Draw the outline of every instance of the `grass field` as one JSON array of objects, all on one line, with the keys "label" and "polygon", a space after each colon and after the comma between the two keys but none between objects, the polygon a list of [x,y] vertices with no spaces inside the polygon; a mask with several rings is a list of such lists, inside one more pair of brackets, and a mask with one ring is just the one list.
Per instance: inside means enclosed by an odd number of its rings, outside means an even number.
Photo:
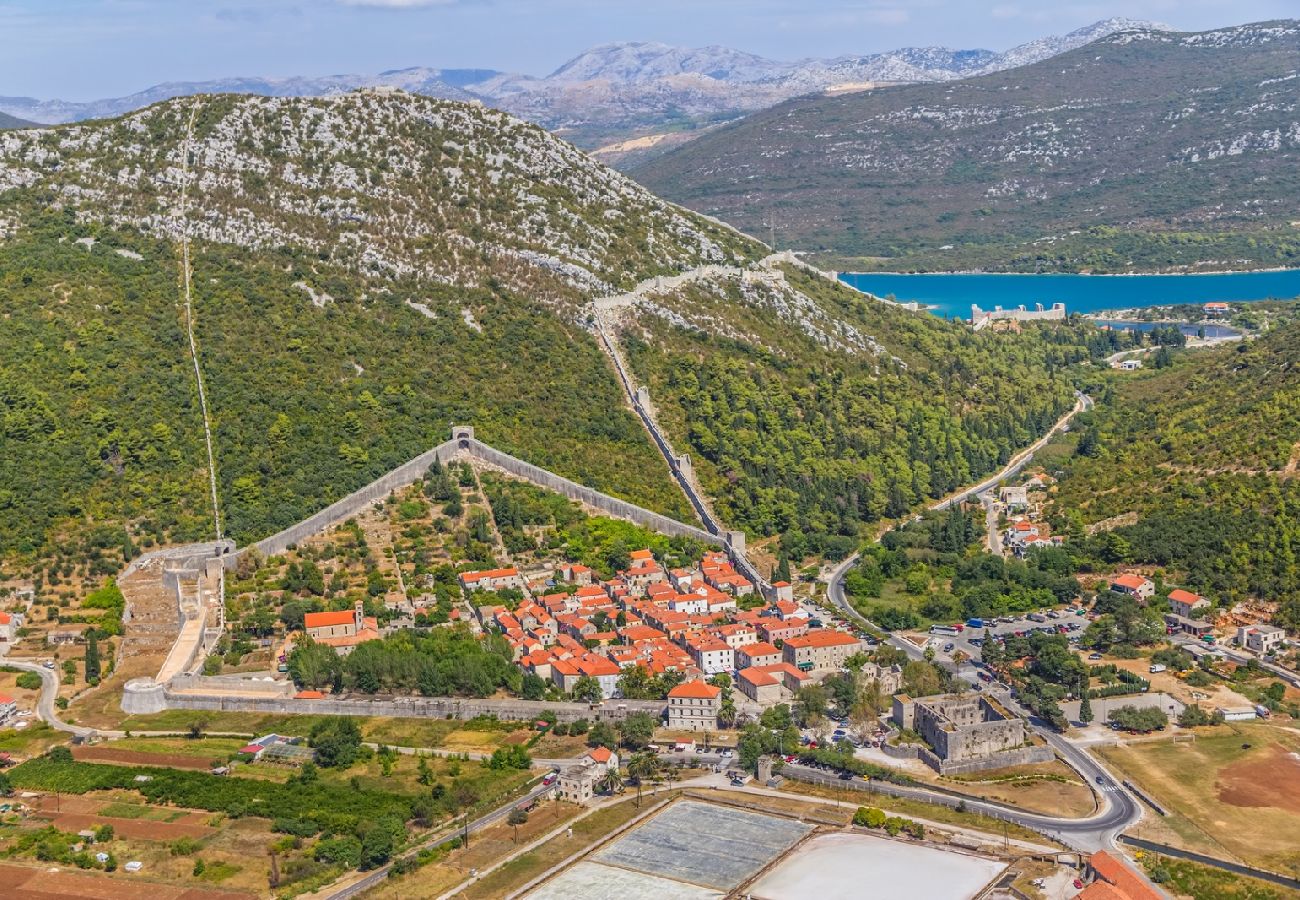
[{"label": "grass field", "polygon": [[1019,825],[974,812],[963,812],[944,806],[906,798],[899,798],[877,793],[839,791],[831,787],[788,780],[781,786],[784,792],[841,800],[853,809],[859,806],[877,807],[889,814],[970,829],[986,833],[993,837],[1004,836],[1047,845],[1054,843],[1039,833]]},{"label": "grass field", "polygon": [[493,898],[505,896],[575,853],[599,841],[616,828],[677,792],[661,792],[657,801],[647,795],[639,809],[634,798],[597,810],[580,819],[575,819],[583,810],[569,804],[544,803],[530,814],[528,823],[520,826],[518,845],[514,841],[513,828],[505,824],[497,824],[474,836],[468,849],[453,851],[442,859],[402,878],[390,880],[366,896],[378,900],[437,895],[463,880],[470,868],[484,869],[567,821],[572,821],[572,836],[562,833],[514,859],[472,884],[456,896],[466,898]]},{"label": "grass field", "polygon": [[1027,810],[1066,817],[1081,818],[1091,815],[1096,811],[1095,797],[1091,789],[1073,769],[1058,760],[1050,763],[1020,766],[936,779],[933,783],[971,796],[1011,804]]},{"label": "grass field", "polygon": [[1217,856],[1227,856],[1274,871],[1289,873],[1300,867],[1300,757],[1300,733],[1264,724],[1235,723],[1199,734],[1194,742],[1154,741],[1098,750],[1104,758],[1166,807],[1170,815],[1153,823],[1163,832],[1172,833],[1183,847]]},{"label": "grass field", "polygon": [[1169,893],[1194,900],[1298,900],[1300,892],[1196,863],[1152,854],[1143,857],[1143,863],[1148,873],[1162,879],[1161,884]]}]

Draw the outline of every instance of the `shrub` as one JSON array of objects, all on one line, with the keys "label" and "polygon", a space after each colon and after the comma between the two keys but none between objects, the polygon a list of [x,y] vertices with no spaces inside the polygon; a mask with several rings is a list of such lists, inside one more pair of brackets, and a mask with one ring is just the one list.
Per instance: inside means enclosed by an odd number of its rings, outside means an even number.
[{"label": "shrub", "polygon": [[356,868],[360,864],[362,853],[362,845],[360,840],[353,836],[346,836],[319,841],[314,850],[314,858],[319,861],[342,865],[347,868]]},{"label": "shrub", "polygon": [[181,837],[170,844],[170,852],[173,857],[190,856],[197,852],[200,846],[199,842],[195,839],[190,837]]}]

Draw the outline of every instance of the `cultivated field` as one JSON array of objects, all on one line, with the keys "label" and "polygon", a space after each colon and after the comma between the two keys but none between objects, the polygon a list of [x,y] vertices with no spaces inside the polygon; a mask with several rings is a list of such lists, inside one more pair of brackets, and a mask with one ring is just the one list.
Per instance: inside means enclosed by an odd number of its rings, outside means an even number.
[{"label": "cultivated field", "polygon": [[1264,724],[1235,723],[1198,734],[1194,742],[1151,741],[1100,750],[1104,758],[1163,804],[1172,815],[1152,822],[1152,836],[1215,855],[1227,855],[1274,871],[1291,872],[1300,864],[1300,732]]}]

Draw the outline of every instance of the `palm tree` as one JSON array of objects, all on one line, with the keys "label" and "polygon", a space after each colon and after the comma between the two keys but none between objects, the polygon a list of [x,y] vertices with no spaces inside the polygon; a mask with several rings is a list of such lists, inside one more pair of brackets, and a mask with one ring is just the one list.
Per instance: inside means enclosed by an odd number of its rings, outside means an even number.
[{"label": "palm tree", "polygon": [[737,711],[734,699],[727,694],[722,701],[718,715],[718,723],[724,727],[731,727],[735,725],[737,718]]},{"label": "palm tree", "polygon": [[657,757],[652,753],[645,752],[636,754],[628,761],[627,769],[629,778],[637,788],[637,806],[641,805],[643,781],[655,777],[660,767],[660,763]]}]

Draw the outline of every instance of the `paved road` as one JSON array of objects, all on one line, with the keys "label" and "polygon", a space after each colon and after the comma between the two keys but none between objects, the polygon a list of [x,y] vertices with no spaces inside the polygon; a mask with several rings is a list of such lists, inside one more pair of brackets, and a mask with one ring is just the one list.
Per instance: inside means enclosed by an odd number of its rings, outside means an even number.
[{"label": "paved road", "polygon": [[987,491],[979,494],[979,499],[985,510],[986,538],[986,547],[989,553],[1000,556],[1005,556],[1005,551],[998,528],[998,513],[996,497],[992,491]]},{"label": "paved road", "polygon": [[[1032,459],[1035,453],[1048,443],[1056,434],[1065,429],[1078,413],[1092,409],[1094,402],[1088,395],[1076,392],[1076,402],[1073,408],[1059,419],[1052,429],[1024,450],[1014,456],[999,472],[975,485],[943,499],[927,507],[931,511],[941,511],[994,488],[1002,481],[1019,473]],[[852,619],[874,628],[870,622],[856,612],[848,602],[843,590],[843,578],[859,559],[859,554],[854,554],[837,565],[826,578],[828,599]]]},{"label": "paved road", "polygon": [[84,736],[96,733],[95,729],[87,728],[66,723],[58,718],[55,703],[59,686],[59,673],[57,669],[49,669],[39,664],[6,658],[0,655],[0,664],[36,673],[42,677],[42,691],[37,703],[36,714],[39,720],[47,723],[57,730],[74,735]]},{"label": "paved road", "polygon": [[[1213,648],[1221,653],[1229,659],[1240,664],[1246,664],[1252,659],[1265,669],[1293,687],[1300,688],[1300,675],[1250,653],[1222,644],[1216,644]],[[1203,650],[1208,649],[1202,641],[1182,634],[1171,636],[1170,640],[1174,643]]]},{"label": "paved road", "polygon": [[[1057,837],[1064,843],[1082,850],[1092,850],[1113,846],[1115,836],[1141,817],[1142,810],[1137,801],[1093,758],[1042,723],[1029,716],[1028,712],[1007,697],[1010,707],[1028,719],[1031,728],[1051,746],[1069,764],[1095,786],[1099,777],[1104,784],[1102,813],[1087,820],[1058,820],[1016,811],[999,810],[999,817],[1018,816],[1013,820]],[[1056,423],[1048,433],[1012,458],[999,472],[979,483],[930,506],[930,510],[939,511],[990,490],[1003,480],[1018,474],[1055,435],[1066,428],[1077,414],[1092,409],[1094,402],[1087,394],[1077,393],[1075,406]],[[865,626],[876,628],[850,605],[843,589],[843,578],[857,560],[856,554],[835,567],[827,578],[827,597],[844,616]],[[914,659],[923,658],[923,649],[890,634],[888,642]],[[939,658],[941,663],[967,681],[978,682],[976,669],[967,663],[959,667]],[[1038,627],[1037,623],[1016,623],[1010,626],[998,626],[999,631]],[[968,646],[962,648],[969,653],[974,649]],[[1050,624],[1066,620],[1049,620]],[[909,791],[925,791],[908,787]]]},{"label": "paved road", "polygon": [[[964,804],[966,809],[1025,826],[1055,839],[1076,850],[1088,852],[1112,846],[1115,836],[1137,820],[1141,813],[1136,801],[1103,769],[1092,759],[1062,740],[1057,749],[1094,782],[1099,776],[1106,783],[1101,791],[1102,809],[1091,817],[1077,819],[1061,818],[1025,812],[1003,804],[952,795],[916,786],[899,785],[878,781],[871,782],[871,789],[886,795],[918,800],[951,808]],[[805,780],[830,786],[847,788],[863,783],[843,779],[833,772],[796,764],[787,764],[786,769],[797,772],[797,780]]]}]

